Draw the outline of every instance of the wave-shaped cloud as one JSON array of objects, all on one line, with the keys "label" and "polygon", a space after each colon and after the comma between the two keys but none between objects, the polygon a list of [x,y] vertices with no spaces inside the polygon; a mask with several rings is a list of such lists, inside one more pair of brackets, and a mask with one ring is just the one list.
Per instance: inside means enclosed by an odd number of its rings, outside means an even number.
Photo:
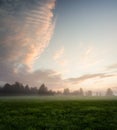
[{"label": "wave-shaped cloud", "polygon": [[54,10],[55,4],[55,0],[9,0],[11,1],[5,0],[1,0],[0,3],[0,17],[1,15],[0,24],[1,27],[0,32],[0,68],[5,68],[1,70],[0,71],[7,70],[6,68],[10,68],[10,70],[12,70],[16,72],[21,71],[24,67],[25,71],[31,69],[36,58],[39,57],[44,50],[48,45],[53,33],[54,27],[53,8]]}]

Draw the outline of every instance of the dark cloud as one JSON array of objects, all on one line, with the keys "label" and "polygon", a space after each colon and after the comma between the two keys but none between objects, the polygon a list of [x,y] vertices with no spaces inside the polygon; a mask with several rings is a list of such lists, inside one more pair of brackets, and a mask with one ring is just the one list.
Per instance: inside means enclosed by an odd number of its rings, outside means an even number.
[{"label": "dark cloud", "polygon": [[3,82],[7,82],[12,83],[16,81],[22,82],[22,83],[31,85],[32,86],[37,86],[37,87],[41,85],[43,83],[44,83],[51,88],[57,88],[65,86],[64,87],[66,86],[62,84],[65,82],[64,81],[61,76],[61,75],[56,72],[57,71],[46,69],[48,70],[37,70],[33,72],[28,72],[27,70],[27,73],[25,68],[23,72],[23,70],[21,71],[19,72],[21,73],[16,73],[11,70],[10,71],[10,67],[7,71],[8,73],[8,75],[6,75],[5,70],[3,70],[0,76],[1,81]]}]

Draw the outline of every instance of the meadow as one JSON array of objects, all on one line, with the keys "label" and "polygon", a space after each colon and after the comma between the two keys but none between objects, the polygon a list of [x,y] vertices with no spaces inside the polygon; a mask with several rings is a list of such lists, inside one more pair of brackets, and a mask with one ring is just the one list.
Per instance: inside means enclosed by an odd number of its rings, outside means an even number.
[{"label": "meadow", "polygon": [[116,98],[107,98],[109,99],[104,98],[100,99],[94,98],[89,98],[85,97],[84,99],[76,97],[71,97],[73,98],[67,97],[68,98],[62,97],[53,97],[48,97],[4,97],[0,98],[0,130],[117,130],[117,102]]}]

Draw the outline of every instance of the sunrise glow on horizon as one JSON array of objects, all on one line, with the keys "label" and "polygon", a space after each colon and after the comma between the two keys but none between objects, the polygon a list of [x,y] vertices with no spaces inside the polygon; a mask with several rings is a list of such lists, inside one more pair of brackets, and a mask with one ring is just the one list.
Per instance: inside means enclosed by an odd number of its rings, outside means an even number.
[{"label": "sunrise glow on horizon", "polygon": [[50,88],[54,90],[61,90],[65,88],[70,88],[70,90],[76,90],[82,88],[85,90],[89,90],[89,89],[102,91],[110,87],[115,92],[117,92],[117,50],[116,52],[117,44],[117,0],[13,0],[9,1],[5,0],[0,0],[0,17],[1,15],[0,24],[0,83],[5,83],[7,82],[12,83],[17,81],[34,86],[40,86],[40,84],[44,83]]}]

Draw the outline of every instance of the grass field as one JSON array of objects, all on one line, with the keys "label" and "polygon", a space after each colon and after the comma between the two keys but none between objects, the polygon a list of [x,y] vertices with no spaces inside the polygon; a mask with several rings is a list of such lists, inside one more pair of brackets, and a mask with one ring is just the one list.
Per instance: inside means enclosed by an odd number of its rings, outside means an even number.
[{"label": "grass field", "polygon": [[87,98],[82,100],[80,99],[76,100],[76,98],[72,98],[72,100],[61,100],[63,98],[54,98],[50,97],[42,98],[44,97],[38,98],[20,98],[16,97],[15,100],[12,96],[9,100],[8,96],[7,98],[0,98],[0,130],[117,130],[117,100],[115,99],[101,99],[103,100],[99,99],[92,100],[89,98],[88,100]]}]

